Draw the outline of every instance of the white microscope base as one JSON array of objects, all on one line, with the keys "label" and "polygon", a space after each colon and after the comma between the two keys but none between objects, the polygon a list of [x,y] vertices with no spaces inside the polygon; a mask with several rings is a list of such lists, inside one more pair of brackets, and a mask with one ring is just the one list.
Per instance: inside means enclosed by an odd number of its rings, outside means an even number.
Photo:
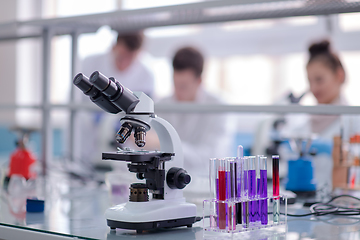
[{"label": "white microscope base", "polygon": [[130,229],[139,231],[160,228],[167,228],[185,226],[191,227],[196,218],[196,208],[195,204],[185,202],[185,199],[175,200],[158,200],[154,199],[147,202],[129,202],[112,207],[107,210],[105,214],[108,226],[112,229],[120,228],[123,229]]}]

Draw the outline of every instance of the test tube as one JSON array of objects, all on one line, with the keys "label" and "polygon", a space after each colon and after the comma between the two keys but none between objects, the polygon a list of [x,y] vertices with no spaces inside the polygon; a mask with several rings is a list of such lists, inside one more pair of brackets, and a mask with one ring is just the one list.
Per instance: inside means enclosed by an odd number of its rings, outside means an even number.
[{"label": "test tube", "polygon": [[274,223],[278,223],[279,221],[280,210],[279,191],[279,157],[278,155],[274,155],[272,156],[273,166],[272,164],[273,172],[273,198],[273,219]]},{"label": "test tube", "polygon": [[[262,155],[257,155],[256,158],[256,199],[259,199],[260,195],[260,158],[264,156]],[[255,208],[258,209],[255,214],[255,221],[259,221],[261,220],[260,211],[260,201],[258,200],[256,201],[255,202]]]},{"label": "test tube", "polygon": [[244,157],[243,154],[243,146],[242,145],[238,145],[237,152],[237,157],[239,158],[243,158]]},{"label": "test tube", "polygon": [[263,225],[267,225],[268,223],[268,217],[267,188],[267,158],[265,157],[260,157],[259,159],[260,179],[260,196],[261,200],[259,202],[260,206],[260,212],[261,224]]},{"label": "test tube", "polygon": [[248,197],[250,201],[249,203],[250,207],[250,222],[254,222],[256,221],[255,216],[258,209],[256,209],[256,199],[255,201],[256,195],[256,164],[256,160],[254,156],[250,156],[252,157],[249,157],[249,161],[248,180]]},{"label": "test tube", "polygon": [[239,145],[237,149],[236,169],[236,199],[237,203],[236,204],[236,208],[237,224],[242,224],[242,205],[240,201],[241,201],[242,195],[242,191],[243,183],[242,179],[243,173],[243,146],[241,145]]},{"label": "test tube", "polygon": [[231,230],[235,230],[237,221],[236,218],[236,208],[235,204],[236,194],[236,163],[235,158],[227,158],[227,164],[229,172],[228,171],[227,185],[228,191],[227,189],[228,194],[227,198],[228,202],[228,228]]},{"label": "test tube", "polygon": [[216,158],[212,158],[210,159],[209,170],[209,177],[210,189],[211,199],[217,199],[218,187],[218,171],[217,173],[218,166],[217,168],[218,159]]},{"label": "test tube", "polygon": [[229,177],[228,185],[229,189],[228,194],[228,200],[235,201],[236,197],[236,163],[235,158],[229,158],[227,159],[228,163],[228,167],[229,171],[228,177]]},{"label": "test tube", "polygon": [[236,187],[235,191],[236,195],[236,208],[237,224],[242,224],[242,206],[240,200],[241,202],[242,194],[242,187],[243,163],[243,157],[237,157],[236,160]]},{"label": "test tube", "polygon": [[219,159],[218,176],[218,201],[219,199],[218,205],[219,203],[218,212],[218,225],[219,229],[226,229],[226,203],[225,205],[226,197],[226,160],[224,159]]},{"label": "test tube", "polygon": [[248,157],[245,157],[241,160],[243,160],[242,183],[242,192],[241,190],[242,196],[243,205],[242,207],[243,221],[242,221],[245,227],[247,227],[249,223],[249,208],[248,189],[248,171],[249,161]]},{"label": "test tube", "polygon": [[[211,198],[215,203],[217,202],[213,200],[218,200],[218,159],[216,158],[212,158],[210,159],[209,170],[209,176],[210,190]],[[210,222],[210,226],[212,227],[216,227],[217,225],[217,221],[216,219],[218,210],[217,209],[217,204],[211,205]]]}]

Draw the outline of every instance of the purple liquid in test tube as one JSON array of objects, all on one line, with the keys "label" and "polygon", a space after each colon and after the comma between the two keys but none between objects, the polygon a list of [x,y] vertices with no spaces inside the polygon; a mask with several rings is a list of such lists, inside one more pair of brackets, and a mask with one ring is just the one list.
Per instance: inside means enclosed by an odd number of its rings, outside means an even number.
[{"label": "purple liquid in test tube", "polygon": [[256,212],[258,211],[257,206],[257,201],[255,200],[256,196],[256,189],[257,191],[256,182],[256,172],[255,161],[255,157],[249,157],[249,162],[248,179],[248,183],[249,189],[248,187],[249,204],[249,211],[250,217],[249,215],[250,221],[251,222],[255,222],[256,220]]},{"label": "purple liquid in test tube", "polygon": [[231,184],[230,167],[230,162],[232,161],[231,158],[227,158],[225,159],[226,161],[226,173],[225,177],[226,185],[226,200],[229,200],[231,196]]},{"label": "purple liquid in test tube", "polygon": [[260,167],[260,198],[262,198],[260,201],[260,212],[261,224],[263,225],[267,225],[268,223],[268,211],[267,192],[267,158],[265,157],[261,157],[260,160],[259,169]]},{"label": "purple liquid in test tube", "polygon": [[[257,155],[256,158],[256,199],[259,199],[260,195],[260,157],[263,157],[263,155]],[[255,208],[258,210],[255,213],[255,221],[261,221],[260,212],[260,200],[256,200],[255,203]]]},{"label": "purple liquid in test tube", "polygon": [[[259,221],[261,220],[260,213],[260,200],[257,200],[256,203],[256,208],[258,209],[255,216],[255,221]],[[260,177],[258,177],[258,173],[257,172],[256,181],[257,190],[256,193],[256,198],[258,199],[260,196]],[[259,173],[260,175],[260,171],[259,169]]]}]

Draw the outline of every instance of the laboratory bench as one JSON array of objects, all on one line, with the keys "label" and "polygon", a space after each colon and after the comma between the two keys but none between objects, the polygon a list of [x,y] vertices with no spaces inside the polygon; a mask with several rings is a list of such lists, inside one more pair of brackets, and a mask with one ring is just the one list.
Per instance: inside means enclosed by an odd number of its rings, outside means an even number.
[{"label": "laboratory bench", "polygon": [[[13,189],[6,193],[3,186],[1,186],[0,195],[0,239],[122,239],[219,239],[219,235],[207,234],[203,235],[203,221],[195,223],[191,229],[185,227],[148,232],[140,234],[130,230],[112,230],[107,226],[104,214],[105,210],[112,205],[113,201],[105,184],[101,184],[93,181],[89,182],[71,178],[63,172],[50,171],[45,178],[38,177],[36,181],[36,187],[31,189]],[[287,216],[287,233],[262,236],[260,232],[248,232],[234,235],[232,239],[354,239],[360,239],[360,217],[355,216],[349,217],[339,217],[331,216],[315,217],[311,216],[298,218]],[[31,191],[40,198],[45,198],[45,212],[37,213],[26,212],[26,197],[24,193]],[[201,194],[185,193],[186,200],[194,203],[198,206],[197,215],[202,217],[202,199]],[[301,214],[309,212],[308,208],[303,207],[302,201],[288,205],[288,213]],[[221,239],[231,239],[231,235],[221,235]]]}]

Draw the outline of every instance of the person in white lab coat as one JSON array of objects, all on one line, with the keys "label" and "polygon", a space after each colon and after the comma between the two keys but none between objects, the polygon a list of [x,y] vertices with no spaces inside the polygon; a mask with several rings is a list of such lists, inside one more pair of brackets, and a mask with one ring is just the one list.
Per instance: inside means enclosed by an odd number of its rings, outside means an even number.
[{"label": "person in white lab coat", "polygon": [[[345,71],[339,58],[331,49],[329,41],[325,40],[312,44],[309,48],[309,59],[306,68],[309,83],[310,91],[317,100],[318,105],[349,105],[342,91],[342,87],[345,81]],[[340,125],[345,123],[348,119],[340,116],[318,115],[312,115],[299,118],[298,116],[291,117],[287,122],[290,127],[288,130],[296,134],[307,132],[316,134],[319,138],[332,139],[336,135],[340,135]]]},{"label": "person in white lab coat", "polygon": [[91,56],[85,59],[82,64],[82,72],[89,77],[94,71],[99,71],[108,77],[113,77],[126,87],[133,91],[141,91],[152,97],[154,92],[154,76],[146,61],[146,54],[141,51],[144,37],[142,32],[135,32],[137,33],[118,34],[116,43],[113,47],[111,52]]},{"label": "person in white lab coat", "polygon": [[[343,93],[342,88],[345,81],[345,70],[338,56],[332,51],[329,41],[325,40],[312,44],[309,48],[309,59],[306,68],[310,89],[317,101],[318,105],[348,105]],[[287,119],[287,127],[284,128],[290,136],[296,137],[301,136],[308,137],[312,135],[318,143],[331,145],[334,136],[340,136],[342,128],[343,137],[348,137],[351,126],[354,119],[353,117],[333,115],[308,115],[298,116],[289,116]],[[319,153],[313,158],[314,172],[318,190],[324,187],[331,189],[332,160],[331,153]]]},{"label": "person in white lab coat", "polygon": [[[219,157],[229,157],[232,138],[228,118],[223,114],[170,113],[172,114],[159,114],[159,116],[170,122],[174,127],[178,133],[182,142],[184,157],[184,167],[190,174],[192,178],[192,183],[184,189],[200,192],[209,192],[208,181],[209,164],[208,163],[210,158]],[[190,103],[203,104],[221,104],[222,102],[219,98],[205,91],[202,86],[202,74],[204,62],[203,56],[197,49],[190,47],[185,47],[178,50],[173,58],[172,64],[174,72],[173,71],[174,92],[172,96],[163,99],[158,103],[163,104]]]},{"label": "person in white lab coat", "polygon": [[[348,105],[348,104],[342,92],[342,87],[345,81],[345,71],[339,57],[331,50],[329,41],[325,40],[320,42],[312,44],[309,48],[310,57],[306,68],[311,92],[314,96],[319,104],[344,105]],[[336,125],[339,120],[339,116],[327,116],[313,115],[311,118],[311,126],[312,132],[317,133],[324,136],[333,135],[333,131],[330,131],[334,124]]]},{"label": "person in white lab coat", "polygon": [[[310,90],[317,100],[318,104],[345,105],[349,105],[342,92],[342,87],[345,81],[345,70],[338,56],[331,50],[329,41],[325,40],[320,42],[312,44],[309,48],[310,57],[306,68],[310,87]],[[347,138],[351,134],[354,117],[342,116],[335,116],[313,115],[310,118],[311,128],[312,132],[318,134],[319,138],[332,140],[334,136],[340,136],[341,128],[343,137]],[[331,189],[332,169],[333,163],[331,160],[331,155],[326,159],[325,155],[318,154],[314,159],[315,175],[318,182],[318,187],[327,186]]]}]

